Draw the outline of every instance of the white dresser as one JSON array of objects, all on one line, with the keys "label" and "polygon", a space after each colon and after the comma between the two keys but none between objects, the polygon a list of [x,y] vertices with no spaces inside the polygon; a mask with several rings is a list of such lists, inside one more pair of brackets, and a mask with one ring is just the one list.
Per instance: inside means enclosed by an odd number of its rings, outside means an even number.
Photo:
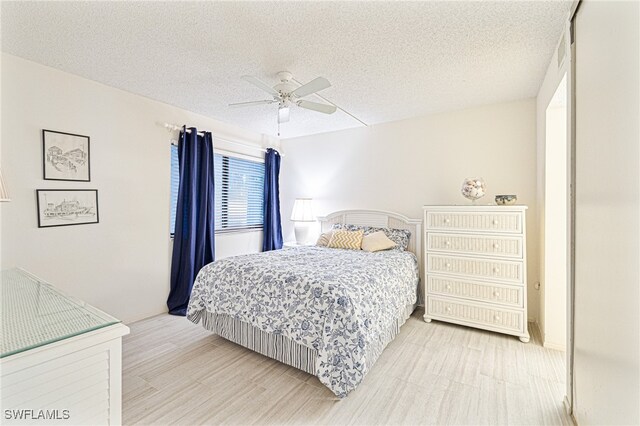
[{"label": "white dresser", "polygon": [[109,425],[121,424],[121,338],[130,330],[118,320],[81,301],[66,295],[47,283],[21,270],[2,271],[0,282],[2,329],[0,335],[0,368],[1,372],[0,401],[2,408],[2,424]]},{"label": "white dresser", "polygon": [[527,323],[526,238],[526,206],[494,206],[468,205],[464,206],[424,206],[425,240],[425,321],[429,322],[434,319],[518,336],[522,342],[529,342]]}]

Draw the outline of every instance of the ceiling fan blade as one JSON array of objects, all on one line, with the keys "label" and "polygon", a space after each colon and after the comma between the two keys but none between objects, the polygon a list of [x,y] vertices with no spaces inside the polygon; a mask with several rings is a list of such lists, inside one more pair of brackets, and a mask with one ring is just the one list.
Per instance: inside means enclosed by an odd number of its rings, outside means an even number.
[{"label": "ceiling fan blade", "polygon": [[258,101],[254,101],[246,102],[234,103],[227,105],[232,108],[236,108],[248,106],[262,105],[276,103],[274,102],[278,102],[274,100],[262,100]]},{"label": "ceiling fan blade", "polygon": [[327,114],[331,114],[335,112],[337,108],[333,105],[324,104],[303,100],[297,101],[297,105],[303,108],[323,113]]},{"label": "ceiling fan blade", "polygon": [[284,108],[279,108],[278,113],[278,123],[284,123],[289,121],[290,119],[290,108],[288,107],[282,107]]},{"label": "ceiling fan blade", "polygon": [[318,77],[310,82],[301,86],[294,90],[291,94],[298,97],[303,97],[330,87],[331,85],[329,81],[323,77]]},{"label": "ceiling fan blade", "polygon": [[266,83],[262,81],[255,77],[249,75],[245,75],[241,77],[241,78],[246,81],[265,91],[273,96],[279,96],[279,93]]}]

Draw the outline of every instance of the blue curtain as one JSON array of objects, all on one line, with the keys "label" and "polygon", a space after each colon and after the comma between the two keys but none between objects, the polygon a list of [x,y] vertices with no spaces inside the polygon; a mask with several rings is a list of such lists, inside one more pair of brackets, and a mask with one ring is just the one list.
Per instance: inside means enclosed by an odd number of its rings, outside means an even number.
[{"label": "blue curtain", "polygon": [[279,186],[280,154],[274,149],[268,148],[265,155],[264,203],[263,247],[263,251],[268,251],[282,248],[283,243],[281,221],[279,194]]},{"label": "blue curtain", "polygon": [[180,179],[179,184],[171,270],[171,288],[167,303],[170,314],[185,316],[192,288],[196,275],[202,267],[214,260],[215,252],[214,203],[214,157],[212,136],[210,131],[198,136],[197,129],[192,127],[188,133],[184,127],[180,135],[178,148]]}]

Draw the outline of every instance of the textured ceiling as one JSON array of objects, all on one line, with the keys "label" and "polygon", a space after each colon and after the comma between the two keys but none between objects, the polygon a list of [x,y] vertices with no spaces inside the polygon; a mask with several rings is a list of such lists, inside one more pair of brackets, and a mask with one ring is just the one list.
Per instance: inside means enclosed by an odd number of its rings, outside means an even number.
[{"label": "textured ceiling", "polygon": [[[1,14],[2,51],[265,134],[276,135],[276,106],[260,106],[243,109],[229,109],[226,104],[269,98],[239,77],[247,73],[275,85],[277,71],[288,70],[302,83],[323,75],[333,84],[321,94],[368,123],[378,123],[471,106],[535,96],[562,31],[571,1],[381,2],[2,2]],[[290,122],[282,125],[281,134],[285,138],[361,126],[357,121],[340,111],[330,116],[294,107]]]}]

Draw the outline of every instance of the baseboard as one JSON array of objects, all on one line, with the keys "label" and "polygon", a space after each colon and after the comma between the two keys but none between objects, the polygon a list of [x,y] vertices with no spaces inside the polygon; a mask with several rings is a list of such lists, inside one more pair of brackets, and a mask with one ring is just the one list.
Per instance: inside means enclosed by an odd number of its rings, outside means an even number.
[{"label": "baseboard", "polygon": [[162,315],[168,315],[167,310],[165,306],[165,308],[161,310],[153,311],[156,313],[148,313],[139,315],[132,318],[127,318],[126,320],[122,320],[122,324],[128,325],[147,319],[157,316]]},{"label": "baseboard", "polygon": [[542,346],[549,349],[556,350],[564,352],[566,352],[566,344],[562,343],[548,342],[545,335],[542,330],[539,323],[535,319],[531,319],[530,318],[529,323],[534,323],[537,328],[543,343],[542,342]]},{"label": "baseboard", "polygon": [[556,350],[564,352],[566,351],[566,346],[563,344],[559,344],[551,342],[544,341],[543,346],[544,347],[549,349]]},{"label": "baseboard", "polygon": [[566,414],[568,415],[572,422],[574,426],[578,426],[578,424],[572,412],[571,406],[567,396],[565,395],[564,399],[563,400],[563,404]]}]

